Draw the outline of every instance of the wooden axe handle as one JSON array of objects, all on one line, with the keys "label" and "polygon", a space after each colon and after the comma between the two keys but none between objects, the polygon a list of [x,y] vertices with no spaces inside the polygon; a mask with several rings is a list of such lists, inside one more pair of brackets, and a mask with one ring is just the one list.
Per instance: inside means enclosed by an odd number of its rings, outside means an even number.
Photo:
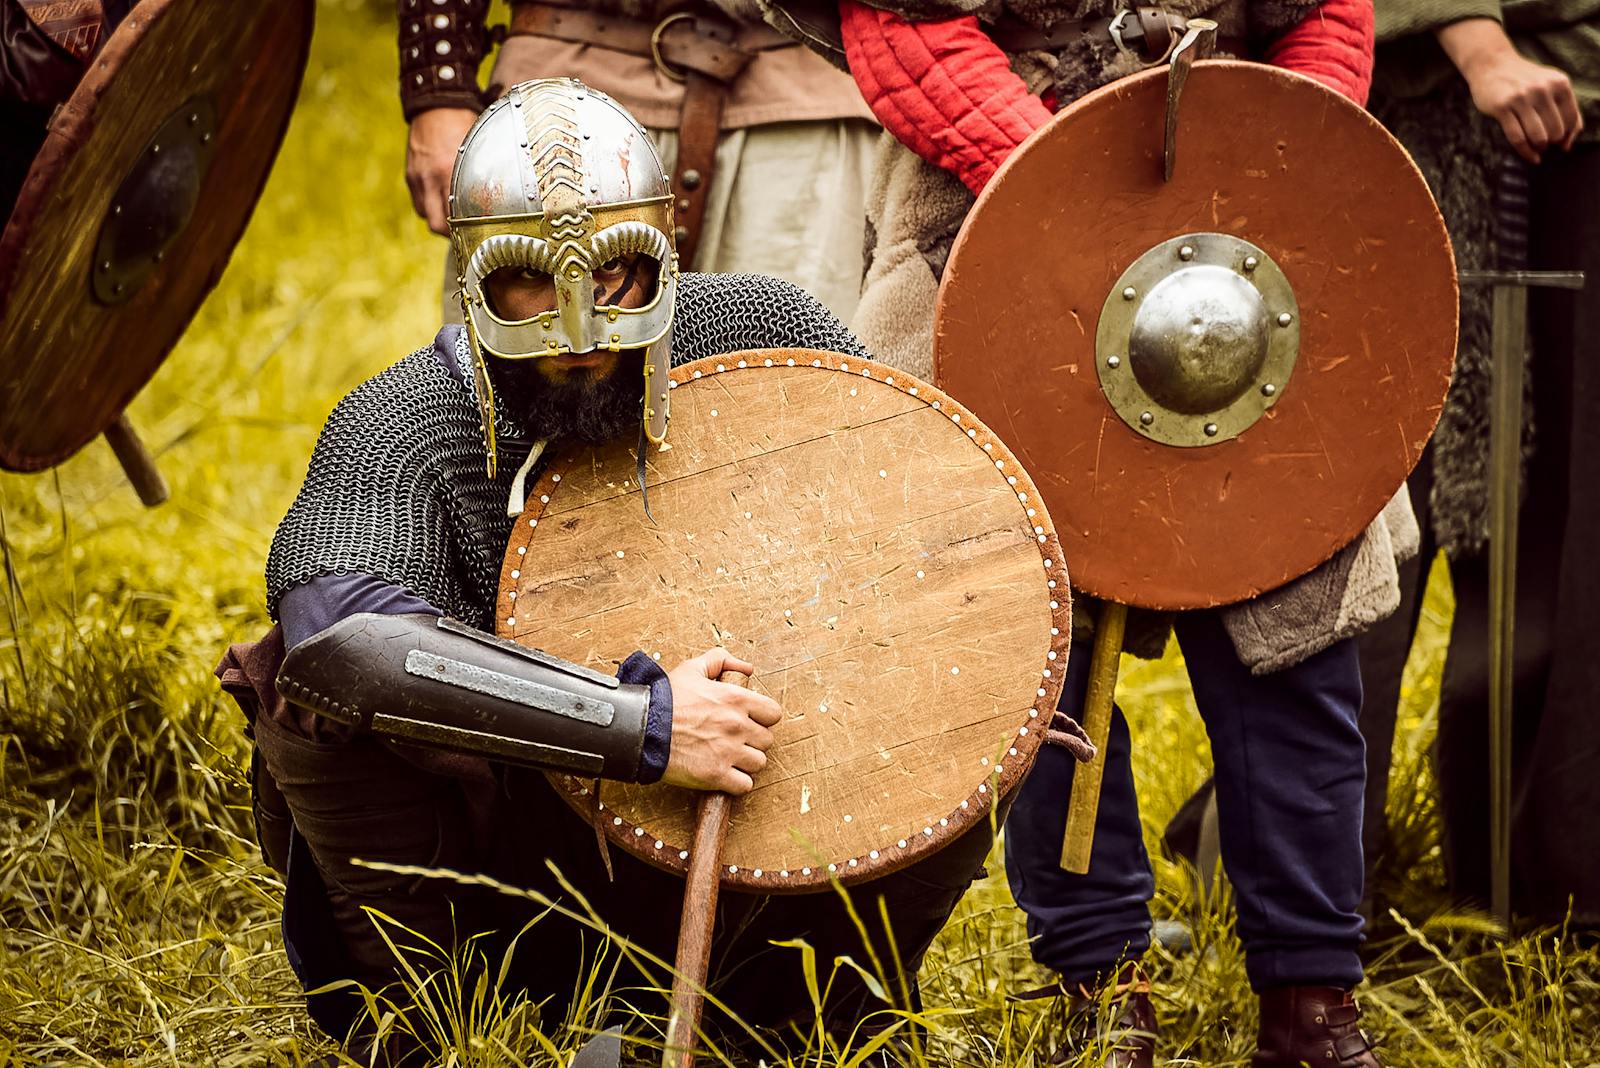
[{"label": "wooden axe handle", "polygon": [[[663,1068],[693,1068],[697,1033],[701,1020],[720,883],[720,863],[733,798],[724,792],[705,793],[700,802],[687,878],[678,945]],[[724,672],[717,681],[746,686],[749,676],[733,670]]]}]

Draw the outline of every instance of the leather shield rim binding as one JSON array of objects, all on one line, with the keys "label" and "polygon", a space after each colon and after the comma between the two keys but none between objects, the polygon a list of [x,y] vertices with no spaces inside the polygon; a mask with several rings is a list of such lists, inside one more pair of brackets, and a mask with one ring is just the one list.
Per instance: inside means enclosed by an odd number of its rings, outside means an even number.
[{"label": "leather shield rim binding", "polygon": [[[38,219],[54,195],[56,182],[92,135],[100,122],[98,103],[154,27],[168,16],[179,19],[194,18],[193,4],[178,0],[139,0],[91,62],[71,97],[57,109],[45,140],[26,177],[16,203],[0,237],[0,324],[10,315],[15,282]],[[67,442],[37,451],[23,451],[0,439],[0,468],[21,472],[44,470],[66,460],[103,431],[105,427],[88,427]],[[291,3],[300,9],[299,19],[306,29],[291,82],[297,88],[277,129],[268,158],[275,162],[296,109],[294,105],[309,61],[315,0],[276,0],[287,8]],[[223,272],[250,221],[272,169],[271,163],[260,172],[248,209],[241,213],[236,232],[206,281],[181,317],[186,329]],[[113,396],[114,415],[124,409],[157,371],[184,332],[180,329],[159,356],[150,360],[148,373]]]},{"label": "leather shield rim binding", "polygon": [[[698,378],[774,367],[803,365],[874,380],[916,398],[971,432],[967,438],[988,457],[1004,462],[1020,507],[1038,506],[1027,522],[1044,530],[1033,539],[1047,578],[1055,583],[1049,616],[1053,633],[1047,655],[1040,661],[1039,691],[1026,719],[1008,741],[1004,765],[962,798],[949,815],[903,840],[891,841],[875,850],[879,856],[834,857],[814,865],[809,876],[796,871],[731,870],[726,863],[719,870],[724,887],[770,894],[824,891],[834,880],[848,886],[895,872],[933,853],[990,816],[992,802],[1012,796],[1036,758],[1063,689],[1071,635],[1071,587],[1060,543],[1034,482],[998,436],[964,405],[916,377],[858,357],[817,350],[773,349],[730,353],[691,362],[672,369],[671,381],[680,385]],[[571,459],[561,455],[552,460],[528,495],[528,505],[513,528],[501,573],[500,592],[516,591],[518,582],[511,574],[521,569],[537,523],[558,491]],[[655,834],[607,808],[600,824],[610,843],[659,868],[683,875],[689,868],[691,842],[665,843],[658,851]],[[552,772],[549,779],[576,813],[588,821],[594,808],[589,780]],[[496,633],[503,638],[512,638],[505,613],[496,611]]]},{"label": "leather shield rim binding", "polygon": [[[1227,512],[1197,513],[1180,498],[1200,483],[1202,468],[1189,468],[1187,487],[1176,474],[1180,462],[1170,458],[1161,466],[1137,446],[1151,444],[1125,425],[1094,386],[1099,408],[1090,408],[1082,382],[1098,383],[1094,336],[1101,308],[1114,279],[1146,248],[1183,234],[1221,230],[1263,247],[1287,272],[1299,298],[1302,330],[1299,370],[1279,394],[1266,418],[1233,439],[1188,452],[1211,454],[1200,461],[1217,465],[1205,474],[1220,485],[1220,450],[1234,449],[1233,471],[1252,473],[1245,460],[1285,451],[1282,416],[1293,409],[1307,441],[1320,424],[1295,394],[1308,390],[1303,377],[1371,356],[1356,348],[1371,332],[1388,339],[1396,328],[1349,323],[1336,327],[1318,321],[1319,307],[1309,301],[1333,294],[1329,309],[1352,306],[1351,287],[1341,292],[1324,277],[1295,278],[1318,261],[1291,244],[1311,229],[1258,233],[1258,215],[1270,224],[1272,213],[1246,197],[1244,182],[1267,176],[1267,170],[1246,172],[1253,162],[1229,158],[1232,201],[1199,203],[1197,198],[1161,202],[1161,142],[1154,119],[1137,125],[1126,122],[1130,108],[1162,107],[1145,99],[1163,97],[1167,70],[1160,67],[1116,81],[1072,103],[1008,159],[977,201],[952,248],[938,298],[933,355],[936,381],[979,408],[979,414],[1005,429],[1012,420],[1051,420],[1047,434],[1039,425],[1026,432],[1013,424],[1011,443],[1042,484],[1052,489],[1044,496],[1065,539],[1077,590],[1144,609],[1185,610],[1237,602],[1278,587],[1314,569],[1361,535],[1402,485],[1441,413],[1455,345],[1457,292],[1448,235],[1423,178],[1397,141],[1361,108],[1306,76],[1258,64],[1227,60],[1197,62],[1185,92],[1183,123],[1192,126],[1205,101],[1192,98],[1229,91],[1231,101],[1248,92],[1250,108],[1315,106],[1321,135],[1334,133],[1389,169],[1385,177],[1405,182],[1404,189],[1389,189],[1385,204],[1374,210],[1366,201],[1351,201],[1372,214],[1346,217],[1376,227],[1378,220],[1402,219],[1415,229],[1405,234],[1406,256],[1388,255],[1389,271],[1415,270],[1416,288],[1431,299],[1424,304],[1385,290],[1386,310],[1403,309],[1413,352],[1404,362],[1416,365],[1405,380],[1415,403],[1405,406],[1374,388],[1375,401],[1363,396],[1362,434],[1403,423],[1395,446],[1357,476],[1342,470],[1340,487],[1359,482],[1359,495],[1322,489],[1321,531],[1309,516],[1275,525],[1274,534],[1288,542],[1293,552],[1241,554],[1238,539],[1255,535],[1233,528],[1233,554],[1220,564]],[[1097,194],[1070,202],[1064,193],[1051,214],[1036,206],[1029,216],[1032,247],[1051,247],[1049,229],[1067,219],[1090,219],[1090,240],[1115,227],[1138,225],[1138,249],[1131,240],[1112,255],[1100,254],[1106,277],[1101,287],[1087,256],[1060,255],[1060,267],[1042,266],[1029,292],[1048,291],[1058,306],[1076,311],[1084,340],[1075,338],[1066,310],[1046,321],[1054,354],[1049,369],[1062,375],[1063,383],[1022,381],[1022,375],[1047,369],[1043,358],[1013,369],[1006,388],[994,372],[994,347],[1039,344],[1045,329],[1013,325],[1026,318],[1027,308],[1013,313],[994,307],[994,283],[965,280],[964,274],[998,273],[998,235],[1014,229],[1022,204],[1044,184],[1043,174],[1057,175],[1053,188],[1062,188],[1059,168],[1071,166],[1090,174],[1091,160],[1082,145],[1119,114],[1129,135],[1121,146],[1093,158],[1092,165],[1108,175]],[[1211,160],[1200,132],[1180,126],[1175,187],[1183,183],[1186,168],[1215,179],[1220,169],[1195,171]],[[1336,410],[1326,400],[1338,378],[1320,379],[1318,413]],[[1004,387],[1034,406],[1029,415],[1016,415],[1021,406],[1001,403]],[[1380,402],[1408,415],[1390,422],[1372,415]],[[1127,509],[1108,502],[1135,500],[1146,508],[1136,525]],[[1155,504],[1164,477],[1168,493],[1177,485],[1180,502]],[[1230,506],[1241,510],[1247,502],[1236,479]],[[989,235],[979,236],[975,224],[992,211]],[[1075,469],[1057,460],[1074,450],[1082,454]],[[1148,484],[1127,481],[1127,474],[1151,471]],[[1253,453],[1240,452],[1254,438],[1266,446]],[[1381,461],[1385,477],[1393,467],[1393,481],[1370,474]],[[963,348],[978,350],[978,358],[952,355]],[[1206,539],[1211,541],[1213,556],[1201,556]],[[1013,272],[1011,289],[1027,288]],[[1304,213],[1305,192],[1292,209]],[[1122,179],[1131,173],[1138,182],[1132,188]],[[1150,503],[1136,497],[1135,489],[1145,491]],[[1343,443],[1348,456],[1355,433]],[[1346,173],[1330,164],[1327,175]],[[1332,264],[1332,250],[1320,263]]]}]

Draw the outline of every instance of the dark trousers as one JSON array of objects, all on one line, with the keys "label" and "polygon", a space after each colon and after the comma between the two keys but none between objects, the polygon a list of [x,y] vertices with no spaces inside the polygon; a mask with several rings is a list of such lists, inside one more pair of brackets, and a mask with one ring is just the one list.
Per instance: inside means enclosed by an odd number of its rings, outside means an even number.
[{"label": "dark trousers", "polygon": [[[471,784],[421,769],[394,748],[363,735],[345,742],[311,741],[262,716],[256,725],[258,754],[281,792],[283,810],[257,814],[262,824],[293,818],[297,844],[286,865],[285,941],[298,976],[308,991],[341,978],[379,987],[399,979],[399,968],[367,909],[376,909],[415,933],[388,930],[398,944],[416,945],[419,935],[447,948],[479,933],[492,975],[513,935],[518,936],[509,986],[544,1004],[543,1020],[558,1021],[588,967],[605,952],[622,988],[670,987],[671,975],[654,968],[654,984],[582,924],[545,911],[536,903],[434,879],[398,876],[357,865],[355,858],[482,872],[582,912],[590,908],[613,933],[670,963],[674,955],[684,889],[683,880],[611,847],[615,879],[608,878],[594,834],[538,772],[500,767],[488,796]],[[968,831],[934,856],[851,890],[859,930],[838,893],[826,892],[776,897],[723,893],[711,963],[712,992],[743,1022],[769,1028],[813,1019],[801,951],[771,943],[801,938],[813,948],[819,980],[827,986],[837,957],[848,956],[871,972],[874,955],[883,964],[896,1003],[917,1004],[914,976],[925,952],[982,865],[993,840],[987,822]],[[826,1025],[845,1031],[881,1005],[855,970],[841,968],[823,1007]],[[340,1038],[360,1008],[357,997],[336,993],[311,996],[312,1014],[325,1029]],[[643,988],[625,997],[647,1012],[663,1013],[661,997]],[[907,984],[896,991],[896,961],[903,966]],[[880,913],[886,908],[895,939],[892,947]],[[708,1006],[707,1026],[727,1026]],[[257,805],[271,804],[272,796],[258,789]]]},{"label": "dark trousers", "polygon": [[[1363,976],[1358,954],[1362,925],[1357,909],[1362,894],[1361,823],[1364,751],[1356,723],[1361,697],[1354,641],[1341,642],[1293,667],[1257,678],[1240,662],[1216,611],[1180,614],[1175,627],[1213,750],[1222,860],[1235,892],[1240,936],[1253,989],[1300,985],[1354,986]],[[1014,896],[1025,911],[1035,959],[1072,982],[1090,980],[1148,949],[1153,878],[1143,842],[1125,719],[1115,709],[1089,872],[1080,876],[1060,870],[1059,857],[1076,761],[1059,749],[1045,746],[1006,823],[1006,864]],[[1083,642],[1072,650],[1061,709],[1081,716],[1091,650]]]}]

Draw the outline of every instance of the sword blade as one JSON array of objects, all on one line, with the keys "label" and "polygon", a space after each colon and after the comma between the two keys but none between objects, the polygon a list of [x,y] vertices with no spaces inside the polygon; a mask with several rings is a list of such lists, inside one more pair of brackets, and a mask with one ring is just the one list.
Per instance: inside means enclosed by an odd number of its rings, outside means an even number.
[{"label": "sword blade", "polygon": [[1512,756],[1511,751],[1514,683],[1514,634],[1518,516],[1523,404],[1523,367],[1526,344],[1527,291],[1522,285],[1496,285],[1493,296],[1491,417],[1489,471],[1489,710],[1491,907],[1503,924],[1510,924]]}]

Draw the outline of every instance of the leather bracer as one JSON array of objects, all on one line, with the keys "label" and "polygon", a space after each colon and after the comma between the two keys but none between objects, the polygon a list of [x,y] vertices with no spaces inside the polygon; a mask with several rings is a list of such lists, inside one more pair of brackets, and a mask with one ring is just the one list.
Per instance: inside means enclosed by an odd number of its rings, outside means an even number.
[{"label": "leather bracer", "polygon": [[544,769],[629,781],[637,781],[651,691],[486,634],[451,619],[421,614],[389,615],[363,613],[349,616],[291,648],[276,680],[281,696],[316,713],[397,741],[451,750]]},{"label": "leather bracer", "polygon": [[407,123],[423,110],[449,107],[480,111],[484,104],[477,80],[478,67],[489,46],[488,0],[397,0],[400,55],[400,92],[403,112]]}]

